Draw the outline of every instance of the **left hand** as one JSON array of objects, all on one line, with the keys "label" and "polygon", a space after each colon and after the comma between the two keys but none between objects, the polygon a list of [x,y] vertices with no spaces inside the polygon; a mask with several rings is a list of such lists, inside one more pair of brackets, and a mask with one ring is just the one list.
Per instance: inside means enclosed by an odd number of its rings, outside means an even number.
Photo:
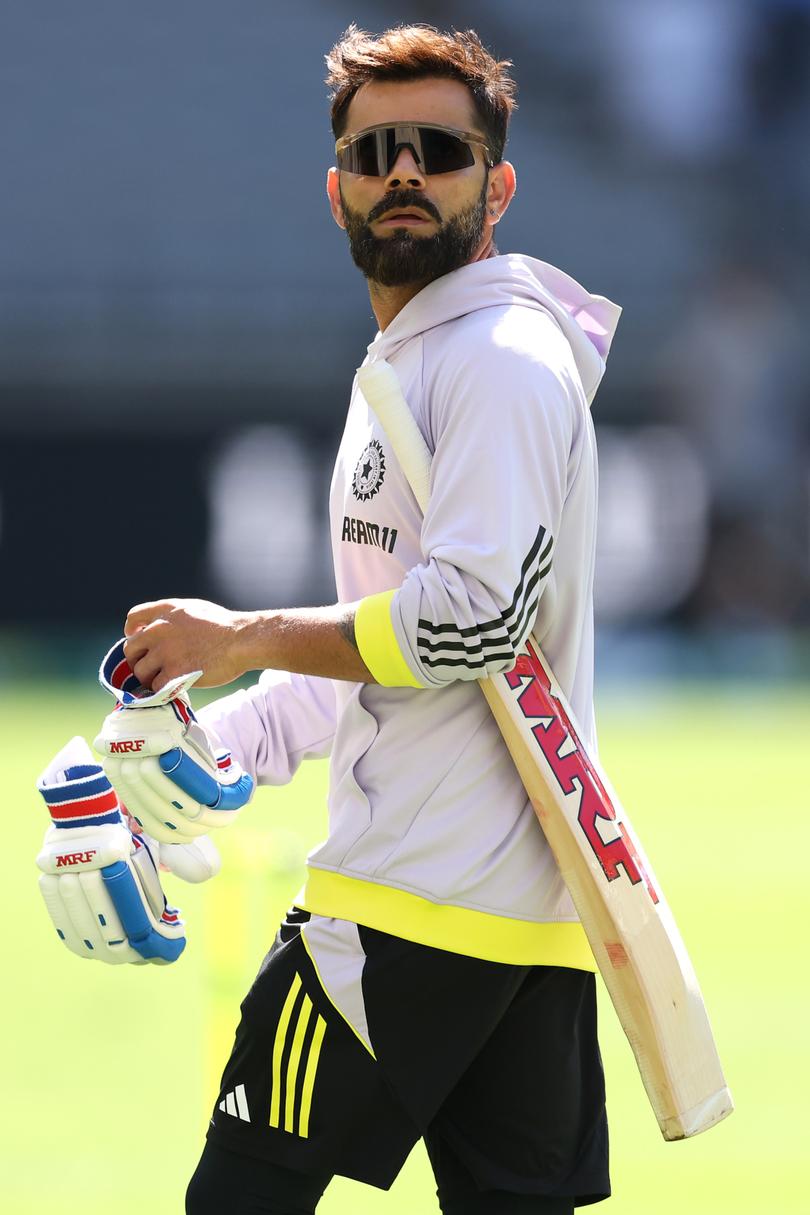
[{"label": "left hand", "polygon": [[125,655],[139,682],[158,693],[172,678],[193,670],[203,670],[197,686],[214,687],[232,682],[250,668],[245,652],[244,639],[250,620],[250,613],[237,613],[210,602],[197,599],[174,599],[140,604],[130,610],[125,623]]},{"label": "left hand", "polygon": [[186,943],[184,923],[177,909],[169,906],[161,887],[156,859],[143,835],[133,835],[125,825],[116,795],[82,737],[77,736],[57,755],[36,783],[53,819],[36,862],[42,871],[38,884],[56,932],[68,949],[80,956],[110,963],[171,963],[181,955]]}]

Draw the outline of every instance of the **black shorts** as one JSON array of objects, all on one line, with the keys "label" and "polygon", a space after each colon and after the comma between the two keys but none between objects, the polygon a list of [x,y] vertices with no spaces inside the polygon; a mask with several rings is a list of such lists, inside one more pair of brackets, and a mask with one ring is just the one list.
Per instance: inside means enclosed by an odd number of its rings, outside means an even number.
[{"label": "black shorts", "polygon": [[574,969],[494,963],[423,946],[361,926],[363,1003],[372,1053],[327,996],[300,933],[309,913],[292,909],[241,1007],[242,1015],[211,1121],[208,1139],[230,1151],[307,1173],[345,1176],[388,1189],[418,1138],[424,1137],[440,1190],[449,1188],[461,1164],[479,1189],[571,1198],[578,1206],[609,1196],[607,1127],[602,1066],[597,1037],[594,974]]}]

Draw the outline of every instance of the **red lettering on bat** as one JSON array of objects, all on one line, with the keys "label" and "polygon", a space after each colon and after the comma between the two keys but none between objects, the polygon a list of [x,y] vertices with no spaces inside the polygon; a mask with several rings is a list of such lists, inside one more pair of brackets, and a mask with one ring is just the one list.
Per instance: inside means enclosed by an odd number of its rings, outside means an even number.
[{"label": "red lettering on bat", "polygon": [[[632,884],[644,883],[654,904],[660,901],[623,822],[616,823],[619,834],[608,842],[603,841],[596,820],[616,821],[615,809],[598,773],[584,748],[564,707],[552,693],[550,680],[531,643],[526,643],[527,653],[521,653],[513,670],[505,673],[509,688],[520,693],[516,699],[526,720],[543,719],[531,730],[565,795],[581,790],[578,821],[609,882],[620,877],[620,866]],[[567,744],[568,752],[562,756],[559,751]]]},{"label": "red lettering on bat", "polygon": [[77,852],[69,854],[58,854],[56,857],[56,868],[89,863],[96,854],[96,849],[81,852]]},{"label": "red lettering on bat", "polygon": [[109,744],[110,753],[127,753],[140,752],[144,746],[146,741],[145,739],[131,739],[127,740],[114,741]]}]

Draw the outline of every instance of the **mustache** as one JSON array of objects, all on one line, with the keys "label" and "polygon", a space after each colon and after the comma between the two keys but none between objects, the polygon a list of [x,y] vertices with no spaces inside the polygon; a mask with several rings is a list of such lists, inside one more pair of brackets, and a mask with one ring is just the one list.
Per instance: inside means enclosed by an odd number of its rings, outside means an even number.
[{"label": "mustache", "polygon": [[367,223],[372,223],[386,212],[396,208],[418,207],[439,223],[443,222],[440,214],[435,205],[414,190],[394,190],[385,195],[374,207],[368,215]]}]

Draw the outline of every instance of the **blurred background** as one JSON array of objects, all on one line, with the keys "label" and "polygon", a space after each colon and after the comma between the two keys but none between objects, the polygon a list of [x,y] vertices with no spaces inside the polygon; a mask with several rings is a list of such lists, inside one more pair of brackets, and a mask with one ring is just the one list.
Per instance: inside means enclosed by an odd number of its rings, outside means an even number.
[{"label": "blurred background", "polygon": [[597,605],[606,662],[621,639],[620,663],[683,665],[684,643],[704,640],[693,662],[744,668],[763,663],[796,670],[796,633],[807,626],[810,481],[810,348],[803,323],[810,301],[810,4],[797,0],[601,0],[399,3],[219,4],[204,0],[138,4],[4,0],[0,57],[0,503],[0,622],[18,638],[119,623],[129,603],[166,595],[202,595],[247,608],[324,602],[333,596],[326,542],[326,490],[353,374],[376,330],[365,287],[326,208],[323,178],[333,160],[322,57],[350,18],[373,30],[404,19],[474,27],[497,54],[513,59],[520,92],[508,153],[518,168],[519,193],[498,235],[501,252],[521,251],[554,263],[625,309],[595,414],[602,441],[602,500]]},{"label": "blurred background", "polygon": [[[108,705],[93,688],[94,668],[132,603],[160,596],[205,596],[242,609],[332,601],[326,521],[328,484],[353,374],[376,330],[364,283],[328,213],[323,182],[333,156],[322,57],[351,20],[372,31],[406,20],[476,29],[496,55],[513,59],[520,94],[507,153],[518,169],[518,194],[498,234],[499,248],[549,260],[625,309],[594,412],[601,452],[597,662],[602,748],[620,789],[634,789],[662,832],[655,865],[682,900],[721,1023],[733,1048],[748,1111],[695,1146],[688,1190],[672,1189],[672,1211],[810,1211],[800,1190],[762,1196],[753,1183],[762,1117],[774,1128],[768,1175],[785,1177],[796,1164],[800,1108],[773,1081],[808,1063],[789,1036],[801,983],[787,925],[806,922],[802,837],[806,840],[810,515],[810,0],[479,0],[419,2],[144,0],[4,0],[0,22],[0,734],[30,814],[21,828],[19,901],[8,914],[35,926],[9,943],[20,1000],[7,1003],[6,1176],[9,1212],[143,1210],[143,1196],[118,1185],[124,1163],[105,1136],[127,1123],[127,1143],[141,1143],[141,1111],[168,1087],[186,1157],[178,1166],[163,1143],[156,1215],[181,1209],[179,1182],[189,1172],[243,990],[299,875],[304,852],[321,834],[322,771],[307,787],[307,814],[261,831],[257,820],[234,850],[218,895],[176,893],[185,908],[203,899],[182,975],[96,975],[56,951],[35,892],[32,861],[45,820],[30,791],[37,771],[71,732],[93,730]],[[83,1039],[103,1011],[115,1068],[125,1039],[160,1063],[161,1084],[131,1076],[113,1109],[106,1070],[78,1106],[45,1010],[48,982],[57,986],[61,1020]],[[27,1177],[57,1141],[76,1205],[32,1193]],[[639,1139],[618,1141],[638,1179],[681,1171],[647,1145],[655,1130],[640,1112]],[[77,1163],[62,1135],[73,1117],[92,1129]],[[767,823],[787,832],[777,868],[764,863]],[[357,1187],[329,1211],[377,1209]],[[232,948],[217,915],[255,926]],[[167,989],[183,1004],[184,1038],[174,1038]],[[615,1211],[646,1212],[643,1190],[625,1192]],[[701,839],[703,852],[684,878],[684,841]],[[773,1022],[777,989],[781,1042],[747,1026]],[[764,936],[762,915],[779,921],[779,947]],[[49,1049],[18,1044],[41,1024]],[[137,1036],[158,1019],[162,1045]],[[666,813],[655,788],[664,772],[669,789]],[[749,916],[743,950],[734,917]],[[771,979],[755,978],[749,948]],[[403,1199],[402,1211],[435,1210]]]}]

